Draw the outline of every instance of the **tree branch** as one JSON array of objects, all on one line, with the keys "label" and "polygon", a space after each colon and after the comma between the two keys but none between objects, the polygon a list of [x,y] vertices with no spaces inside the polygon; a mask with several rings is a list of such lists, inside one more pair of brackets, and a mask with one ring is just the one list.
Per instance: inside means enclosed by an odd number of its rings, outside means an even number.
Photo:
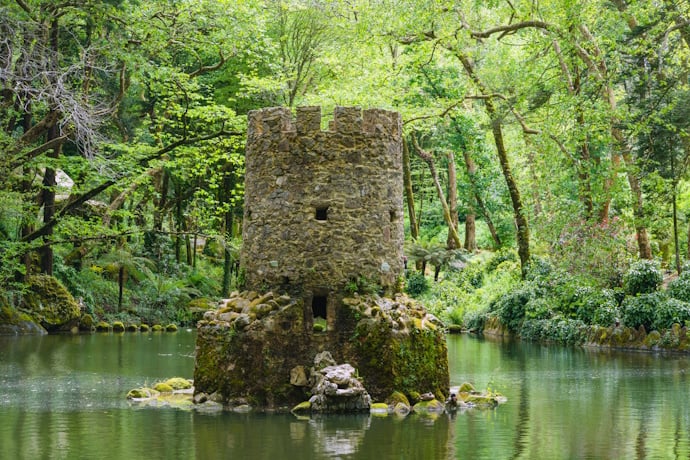
[{"label": "tree branch", "polygon": [[223,54],[222,49],[219,49],[219,53],[220,59],[217,63],[209,66],[201,66],[193,72],[188,75],[191,77],[195,77],[207,72],[217,70],[222,67],[226,60]]},{"label": "tree branch", "polygon": [[547,30],[554,28],[552,24],[543,21],[531,20],[507,25],[499,26],[480,32],[470,30],[470,34],[474,39],[483,38],[489,38],[492,34],[501,33],[502,35],[526,28],[537,28]]}]

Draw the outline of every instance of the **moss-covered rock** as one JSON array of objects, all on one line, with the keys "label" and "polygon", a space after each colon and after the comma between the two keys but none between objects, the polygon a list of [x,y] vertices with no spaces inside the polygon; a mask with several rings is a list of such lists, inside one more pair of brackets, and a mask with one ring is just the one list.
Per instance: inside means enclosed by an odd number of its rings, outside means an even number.
[{"label": "moss-covered rock", "polygon": [[177,390],[188,389],[192,388],[192,384],[189,380],[179,377],[174,377],[165,381],[164,383],[172,388],[172,389]]},{"label": "moss-covered rock", "polygon": [[215,307],[215,303],[211,299],[204,297],[192,299],[188,304],[187,307],[190,313],[193,324],[202,319],[205,312],[211,310]]},{"label": "moss-covered rock", "polygon": [[113,332],[123,332],[125,331],[125,327],[123,323],[120,321],[115,321],[114,323],[113,321],[112,328]]},{"label": "moss-covered rock", "polygon": [[296,413],[296,414],[310,412],[311,410],[311,402],[309,401],[305,401],[298,404],[291,409],[291,412]]},{"label": "moss-covered rock", "polygon": [[401,403],[410,406],[410,402],[403,392],[395,391],[384,400],[389,405],[394,407],[396,404]]},{"label": "moss-covered rock", "polygon": [[174,391],[173,387],[165,382],[159,382],[155,384],[153,389],[161,393],[170,393]]},{"label": "moss-covered rock", "polygon": [[13,335],[36,334],[43,335],[48,333],[45,329],[26,313],[18,311],[15,309],[8,306],[2,306],[0,309],[0,335]]},{"label": "moss-covered rock", "polygon": [[81,331],[90,332],[94,330],[95,329],[93,317],[89,314],[87,313],[83,315],[82,315],[79,322],[79,330]]},{"label": "moss-covered rock", "polygon": [[498,405],[498,399],[494,395],[488,394],[470,394],[463,398],[463,400],[466,404],[470,404],[482,408],[494,407]]},{"label": "moss-covered rock", "polygon": [[139,331],[139,326],[135,324],[127,324],[125,328],[127,332],[135,332]]},{"label": "moss-covered rock", "polygon": [[153,325],[151,329],[152,329],[153,332],[159,332],[163,330],[163,326],[159,324],[154,324],[156,325]]},{"label": "moss-covered rock", "polygon": [[419,414],[440,413],[445,411],[445,407],[443,403],[436,399],[432,399],[427,401],[421,401],[417,403],[413,406],[412,411]]},{"label": "moss-covered rock", "polygon": [[458,387],[458,392],[464,393],[468,393],[476,391],[474,386],[470,383],[469,382],[465,382]]},{"label": "moss-covered rock", "polygon": [[32,275],[27,278],[28,291],[24,297],[20,308],[33,318],[49,332],[55,332],[68,331],[78,325],[80,316],[79,305],[63,285],[53,276],[45,275]]},{"label": "moss-covered rock", "polygon": [[150,328],[148,324],[141,324],[140,327],[140,331],[143,332],[149,332]]},{"label": "moss-covered rock", "polygon": [[99,321],[96,325],[96,330],[99,332],[107,332],[111,330],[112,329],[112,325],[104,321]]},{"label": "moss-covered rock", "polygon": [[146,387],[137,388],[130,390],[127,394],[127,399],[139,399],[155,397],[159,394],[156,390]]},{"label": "moss-covered rock", "polygon": [[173,324],[167,324],[169,325],[165,326],[165,330],[168,332],[177,332],[178,328],[177,325]]},{"label": "moss-covered rock", "polygon": [[388,404],[384,403],[374,403],[370,405],[370,413],[374,415],[381,416],[387,416],[389,412],[389,408]]}]

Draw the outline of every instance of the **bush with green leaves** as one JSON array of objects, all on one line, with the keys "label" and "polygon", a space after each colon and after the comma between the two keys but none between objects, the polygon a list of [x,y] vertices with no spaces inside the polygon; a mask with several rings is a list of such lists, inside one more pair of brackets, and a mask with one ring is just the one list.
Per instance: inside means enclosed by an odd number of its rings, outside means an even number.
[{"label": "bush with green leaves", "polygon": [[586,324],[580,320],[567,318],[554,318],[552,319],[531,319],[525,320],[520,329],[520,336],[524,339],[530,340],[554,342],[564,344],[582,344],[586,338],[588,328]]},{"label": "bush with green leaves", "polygon": [[427,279],[422,272],[413,272],[407,279],[405,291],[413,297],[417,297],[423,294],[429,290],[429,283]]},{"label": "bush with green leaves", "polygon": [[501,323],[512,332],[518,332],[522,322],[525,318],[526,306],[531,299],[541,296],[538,287],[531,283],[523,283],[522,285],[498,298],[490,307],[490,310],[496,313]]},{"label": "bush with green leaves", "polygon": [[518,260],[517,253],[514,249],[502,248],[497,251],[494,254],[491,258],[487,263],[485,269],[487,273],[493,272],[495,270],[504,262],[509,261],[514,262]]},{"label": "bush with green leaves", "polygon": [[684,325],[686,321],[690,321],[690,303],[673,298],[668,298],[658,306],[655,312],[654,319],[653,328],[659,331],[670,328],[675,323],[682,325]]},{"label": "bush with green leaves", "polygon": [[686,302],[690,302],[690,272],[682,272],[679,278],[672,281],[668,284],[667,292],[670,297]]},{"label": "bush with green leaves", "polygon": [[484,327],[489,315],[486,310],[474,310],[469,312],[464,315],[463,322],[464,328],[470,331],[479,333],[483,331]]},{"label": "bush with green leaves", "polygon": [[626,293],[633,296],[635,295],[649,293],[656,291],[663,281],[663,275],[657,264],[653,261],[647,260],[641,260],[632,264],[630,268],[623,278],[623,282]]},{"label": "bush with green leaves", "polygon": [[621,307],[622,319],[624,325],[628,327],[637,328],[642,325],[647,331],[651,331],[656,321],[656,312],[667,299],[661,292],[653,292],[651,293],[646,293],[635,296],[626,297]]},{"label": "bush with green leaves", "polygon": [[592,324],[607,327],[614,325],[620,320],[621,316],[621,311],[617,305],[604,304],[599,306],[595,309],[590,322]]}]

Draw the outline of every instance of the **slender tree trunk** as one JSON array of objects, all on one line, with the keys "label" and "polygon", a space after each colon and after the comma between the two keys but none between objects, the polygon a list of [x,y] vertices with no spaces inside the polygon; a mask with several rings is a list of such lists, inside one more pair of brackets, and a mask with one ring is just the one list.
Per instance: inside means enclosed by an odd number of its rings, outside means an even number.
[{"label": "slender tree trunk", "polygon": [[491,218],[491,216],[482,199],[478,192],[475,192],[474,196],[477,204],[484,219],[488,227],[493,240],[495,249],[499,249],[502,245],[501,241],[494,224]]},{"label": "slender tree trunk", "polygon": [[468,149],[463,149],[463,157],[470,184],[471,191],[468,198],[468,207],[465,222],[465,249],[470,252],[473,252],[477,250],[476,238],[476,221],[475,208],[476,196],[478,191],[476,185],[476,165],[470,155]]},{"label": "slender tree trunk", "polygon": [[[447,158],[448,164],[448,199],[449,215],[453,228],[457,230],[459,227],[459,222],[457,196],[457,175],[454,155],[452,152],[448,152]],[[454,235],[449,231],[446,244],[446,248],[450,250],[455,249],[459,249],[463,246],[458,245],[459,239],[455,239]]]},{"label": "slender tree trunk", "polygon": [[415,212],[415,207],[413,189],[412,184],[410,162],[409,147],[407,139],[403,136],[403,152],[402,156],[403,166],[403,179],[410,226],[410,233],[413,240],[417,240],[419,233],[419,228]]},{"label": "slender tree trunk", "polygon": [[467,56],[456,50],[456,55],[460,60],[466,72],[482,95],[487,97],[484,101],[485,108],[491,122],[491,127],[502,172],[505,179],[511,200],[515,222],[518,247],[518,254],[520,259],[522,275],[525,275],[527,266],[531,257],[529,243],[530,238],[528,222],[524,213],[524,209],[517,182],[513,176],[504,142],[501,121],[490,95],[491,94],[476,74],[472,63]]},{"label": "slender tree trunk", "polygon": [[449,207],[444,195],[443,189],[440,183],[436,169],[434,160],[431,154],[421,149],[415,137],[412,135],[413,144],[418,155],[427,163],[440,201],[442,206],[444,219],[448,227],[449,235],[452,237],[457,248],[461,248],[462,246],[459,236],[456,229],[453,224]]}]

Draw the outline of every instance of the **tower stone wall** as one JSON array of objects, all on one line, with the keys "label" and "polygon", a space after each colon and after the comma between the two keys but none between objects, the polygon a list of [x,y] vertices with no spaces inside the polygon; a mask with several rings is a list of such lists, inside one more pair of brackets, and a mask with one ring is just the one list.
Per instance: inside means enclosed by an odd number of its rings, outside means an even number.
[{"label": "tower stone wall", "polygon": [[289,108],[277,107],[250,112],[246,156],[245,203],[241,263],[245,273],[245,285],[248,289],[311,293],[339,292],[350,282],[364,279],[390,292],[403,272],[403,195],[401,139],[402,124],[399,113],[376,109],[365,110],[355,107],[336,107],[328,130],[321,130],[321,107],[298,107],[294,119]]}]

